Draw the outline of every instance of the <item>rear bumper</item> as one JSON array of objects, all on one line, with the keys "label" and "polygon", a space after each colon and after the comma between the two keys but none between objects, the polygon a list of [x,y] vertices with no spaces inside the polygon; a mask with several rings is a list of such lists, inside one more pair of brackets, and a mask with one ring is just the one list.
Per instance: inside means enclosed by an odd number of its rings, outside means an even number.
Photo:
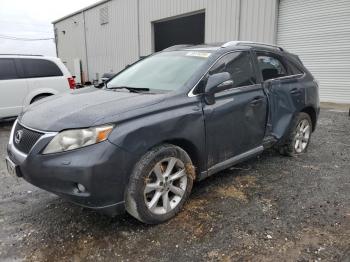
[{"label": "rear bumper", "polygon": [[[124,194],[130,172],[132,167],[131,163],[132,158],[130,154],[111,143],[107,141],[83,148],[62,153],[43,155],[40,153],[53,137],[47,137],[37,142],[27,156],[18,151],[13,145],[9,144],[8,149],[8,156],[17,166],[17,175],[23,178],[30,183],[38,187],[53,193],[79,205],[97,210],[113,215],[124,210]],[[82,191],[78,189],[78,184],[83,185],[86,190]]]}]

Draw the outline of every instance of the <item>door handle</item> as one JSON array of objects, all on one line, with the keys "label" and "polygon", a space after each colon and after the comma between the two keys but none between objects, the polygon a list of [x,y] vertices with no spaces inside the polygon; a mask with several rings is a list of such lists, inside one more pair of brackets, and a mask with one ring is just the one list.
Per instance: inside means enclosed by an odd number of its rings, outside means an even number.
[{"label": "door handle", "polygon": [[290,93],[293,94],[301,94],[301,90],[297,88],[295,88],[291,90]]},{"label": "door handle", "polygon": [[257,97],[253,99],[250,103],[251,106],[255,106],[261,104],[263,102],[264,98],[265,97]]}]

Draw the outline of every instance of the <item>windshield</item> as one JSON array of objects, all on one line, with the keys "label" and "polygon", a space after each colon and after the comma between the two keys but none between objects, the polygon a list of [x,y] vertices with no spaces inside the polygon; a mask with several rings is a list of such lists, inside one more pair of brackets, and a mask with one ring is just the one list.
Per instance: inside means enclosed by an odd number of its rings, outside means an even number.
[{"label": "windshield", "polygon": [[107,88],[127,87],[136,88],[140,88],[152,90],[158,90],[173,91],[181,88],[202,65],[203,65],[210,55],[208,52],[184,51],[176,51],[172,52],[168,52],[160,53],[145,59],[139,62],[122,72],[107,83]]}]

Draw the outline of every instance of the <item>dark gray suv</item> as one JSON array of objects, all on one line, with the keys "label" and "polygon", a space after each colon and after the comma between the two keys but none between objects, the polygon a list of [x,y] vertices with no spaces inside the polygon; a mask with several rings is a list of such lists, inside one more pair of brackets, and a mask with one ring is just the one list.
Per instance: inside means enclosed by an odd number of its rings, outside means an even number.
[{"label": "dark gray suv", "polygon": [[297,56],[278,47],[259,43],[233,41],[218,45],[186,46],[175,46],[137,62],[108,81],[102,89],[86,88],[51,97],[30,106],[18,118],[13,127],[8,147],[7,167],[10,172],[41,188],[54,193],[80,205],[99,210],[112,215],[125,209],[140,221],[153,224],[163,222],[171,218],[179,211],[190,194],[194,181],[200,180],[260,153],[266,148],[275,147],[284,155],[295,155],[304,153],[307,149],[312,133],[315,129],[319,111],[318,84]]}]

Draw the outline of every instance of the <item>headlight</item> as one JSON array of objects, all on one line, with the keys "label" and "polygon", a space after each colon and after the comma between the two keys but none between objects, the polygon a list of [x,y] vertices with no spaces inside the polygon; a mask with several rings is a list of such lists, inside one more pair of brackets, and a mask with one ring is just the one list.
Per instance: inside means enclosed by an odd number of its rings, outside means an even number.
[{"label": "headlight", "polygon": [[105,126],[95,127],[84,129],[76,129],[63,131],[58,134],[52,139],[43,152],[45,154],[55,153],[67,151],[79,148],[98,143],[106,140],[113,128],[113,125],[107,125]]}]

